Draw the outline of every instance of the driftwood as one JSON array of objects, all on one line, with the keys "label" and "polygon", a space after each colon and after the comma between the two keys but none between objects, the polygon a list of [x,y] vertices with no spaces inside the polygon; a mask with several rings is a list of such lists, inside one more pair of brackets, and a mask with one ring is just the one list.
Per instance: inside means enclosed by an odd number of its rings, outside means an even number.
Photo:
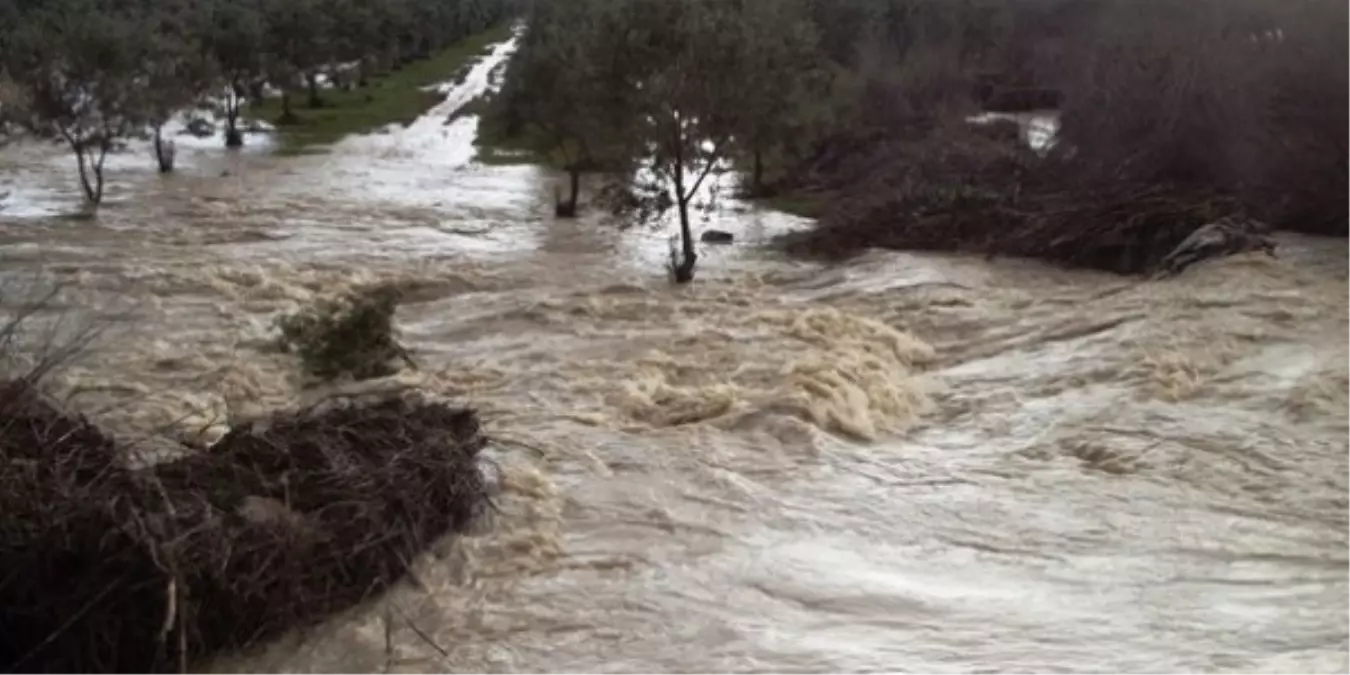
[{"label": "driftwood", "polygon": [[1276,243],[1269,237],[1270,227],[1257,221],[1227,217],[1202,226],[1185,239],[1160,262],[1159,277],[1174,276],[1194,264],[1203,260],[1223,257],[1251,251],[1261,251],[1272,257],[1276,257]]},{"label": "driftwood", "polygon": [[734,242],[734,234],[722,230],[710,229],[702,232],[699,240],[704,243],[729,244]]}]

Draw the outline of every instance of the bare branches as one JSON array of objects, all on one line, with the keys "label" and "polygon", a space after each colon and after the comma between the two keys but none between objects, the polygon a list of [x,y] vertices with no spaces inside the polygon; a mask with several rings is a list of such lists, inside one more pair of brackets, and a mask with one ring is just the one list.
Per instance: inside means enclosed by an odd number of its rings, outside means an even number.
[{"label": "bare branches", "polygon": [[[23,384],[0,386],[0,405],[6,421],[0,431],[0,609],[0,667],[75,672],[108,671],[154,672],[189,668],[218,651],[243,648],[351,607],[407,577],[410,563],[438,538],[470,528],[489,493],[476,459],[486,442],[474,412],[437,401],[396,395],[333,400],[231,430],[212,450],[143,469],[129,469],[119,458],[124,448],[84,420],[61,412]],[[430,646],[436,643],[393,607]]]},{"label": "bare branches", "polygon": [[12,282],[7,286],[0,286],[0,380],[19,380],[34,386],[40,385],[47,377],[83,353],[101,337],[110,323],[89,313],[77,320],[69,310],[57,308],[58,300],[67,289],[64,285],[49,285],[46,290],[38,290],[36,283],[25,289]]}]

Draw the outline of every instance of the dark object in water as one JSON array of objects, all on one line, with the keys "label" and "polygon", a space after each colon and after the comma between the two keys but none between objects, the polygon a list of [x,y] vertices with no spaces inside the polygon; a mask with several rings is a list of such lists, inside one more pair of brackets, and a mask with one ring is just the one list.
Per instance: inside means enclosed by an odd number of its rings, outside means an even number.
[{"label": "dark object in water", "polygon": [[714,229],[710,229],[703,232],[700,239],[703,243],[710,243],[729,244],[734,241],[734,236],[729,232]]},{"label": "dark object in water", "polygon": [[1276,243],[1269,237],[1270,227],[1258,221],[1229,216],[1200,227],[1184,240],[1160,262],[1158,277],[1174,276],[1193,264],[1203,260],[1224,257],[1259,250],[1272,257],[1276,257]]},{"label": "dark object in water", "polygon": [[[568,200],[561,199],[560,190],[555,186],[554,192],[555,202],[555,216],[559,218],[576,218],[578,210],[578,205],[575,197]],[[576,182],[576,177],[574,173],[573,177],[572,194],[575,195],[578,188]]]},{"label": "dark object in water", "polygon": [[210,121],[200,117],[195,117],[187,122],[183,131],[184,134],[191,135],[198,138],[207,138],[211,136],[215,133],[215,125]]},{"label": "dark object in water", "polygon": [[0,670],[28,672],[183,672],[219,652],[239,649],[315,623],[365,601],[405,577],[412,562],[444,535],[468,531],[485,505],[487,487],[477,457],[485,444],[475,412],[411,394],[336,399],[233,428],[208,450],[149,468],[129,469],[119,443],[82,418],[59,410],[23,383],[0,384],[0,540]]},{"label": "dark object in water", "polygon": [[157,131],[154,138],[153,147],[155,157],[160,173],[164,174],[171,173],[174,169],[176,153],[176,145],[172,138],[165,138]]}]

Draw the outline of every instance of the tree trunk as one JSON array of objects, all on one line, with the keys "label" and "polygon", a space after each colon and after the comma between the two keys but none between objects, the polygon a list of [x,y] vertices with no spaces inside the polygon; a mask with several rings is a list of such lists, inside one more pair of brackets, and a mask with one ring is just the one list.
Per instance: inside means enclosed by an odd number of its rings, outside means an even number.
[{"label": "tree trunk", "polygon": [[566,204],[568,212],[574,217],[577,213],[579,193],[580,173],[580,169],[575,167],[569,168],[570,195]]},{"label": "tree trunk", "polygon": [[323,107],[324,102],[320,96],[317,77],[317,73],[307,73],[306,77],[308,88],[308,107],[314,109]]},{"label": "tree trunk", "polygon": [[235,85],[226,97],[225,108],[227,123],[225,134],[225,144],[227,148],[237,148],[243,146],[243,137],[238,127],[238,122],[241,98],[239,88]]},{"label": "tree trunk", "polygon": [[[691,282],[694,277],[694,270],[697,258],[688,212],[688,205],[693,195],[694,189],[686,192],[683,155],[683,142],[675,143],[673,175],[676,201],[681,230],[682,248],[682,259],[677,263],[672,260],[672,270],[674,283],[681,284]],[[681,119],[676,115],[676,141],[684,141]]]},{"label": "tree trunk", "polygon": [[169,173],[173,171],[175,158],[175,150],[171,142],[166,145],[162,135],[162,125],[156,125],[154,132],[154,149],[160,173]]},{"label": "tree trunk", "polygon": [[95,189],[88,165],[88,159],[86,154],[87,148],[76,145],[74,148],[77,158],[78,169],[85,206],[89,211],[97,208],[99,197]]},{"label": "tree trunk", "polygon": [[290,95],[290,91],[283,91],[281,95],[282,109],[282,113],[276,122],[280,125],[288,125],[295,124],[298,120],[292,109]]},{"label": "tree trunk", "polygon": [[94,199],[95,204],[101,204],[105,186],[103,170],[105,161],[111,145],[111,139],[106,136],[100,139],[99,152],[98,156],[93,166],[94,182],[95,186]]},{"label": "tree trunk", "polygon": [[673,266],[674,283],[681,284],[691,282],[694,278],[694,270],[697,259],[688,212],[688,199],[682,194],[677,196],[678,210],[680,222],[682,245],[682,259]]},{"label": "tree trunk", "polygon": [[750,194],[756,197],[760,196],[764,193],[763,176],[763,163],[762,152],[757,146],[753,153],[752,193]]},{"label": "tree trunk", "polygon": [[370,73],[374,66],[375,58],[368,55],[360,57],[357,66],[357,87],[363,88],[368,86]]},{"label": "tree trunk", "polygon": [[85,199],[85,207],[88,212],[94,212],[101,203],[104,187],[103,166],[111,141],[107,139],[98,139],[98,155],[96,159],[89,156],[89,144],[72,144],[76,153],[81,185]]}]

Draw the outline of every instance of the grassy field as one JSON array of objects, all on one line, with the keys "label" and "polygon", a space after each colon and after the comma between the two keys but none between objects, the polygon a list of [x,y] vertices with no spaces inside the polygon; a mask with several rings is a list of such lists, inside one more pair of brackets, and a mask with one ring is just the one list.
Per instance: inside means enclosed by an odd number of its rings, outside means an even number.
[{"label": "grassy field", "polygon": [[[323,90],[322,95],[325,105],[320,108],[307,108],[307,94],[300,92],[292,94],[292,110],[299,119],[298,123],[279,127],[282,153],[302,153],[321,145],[330,144],[349,134],[370,132],[392,123],[409,123],[442,100],[442,96],[434,91],[423,91],[423,87],[463,77],[477,60],[488,53],[492,45],[507,39],[511,36],[511,24],[503,24],[463,40],[424,60],[408,64],[399,70],[371,80],[367,87],[349,90]],[[249,106],[246,116],[274,123],[281,117],[282,106],[279,98],[268,98]]]}]

